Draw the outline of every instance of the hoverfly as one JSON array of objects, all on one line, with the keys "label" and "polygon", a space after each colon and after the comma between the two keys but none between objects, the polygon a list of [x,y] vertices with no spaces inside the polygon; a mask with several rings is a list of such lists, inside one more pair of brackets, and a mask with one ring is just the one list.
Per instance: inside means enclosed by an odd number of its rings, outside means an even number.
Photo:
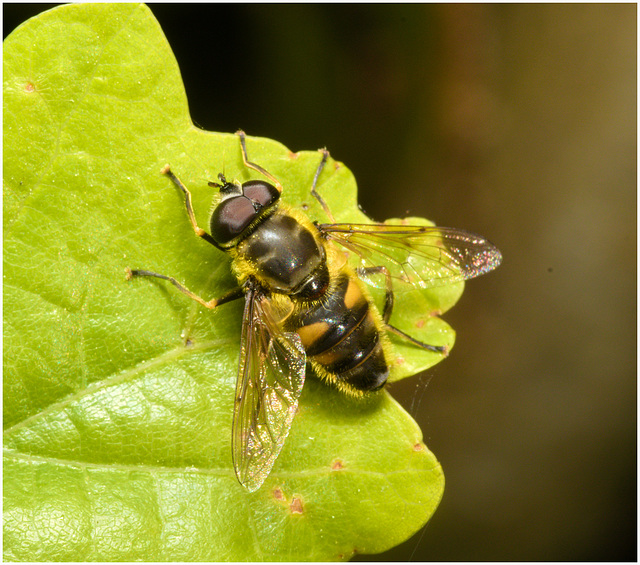
[{"label": "hoverfly", "polygon": [[[273,175],[248,159],[244,132],[238,132],[244,165],[269,180],[228,181],[222,173],[209,185],[219,189],[221,199],[210,218],[210,234],[197,225],[189,190],[166,165],[162,170],[184,194],[187,215],[196,235],[231,256],[231,267],[239,286],[218,299],[206,300],[193,293],[172,277],[144,270],[127,270],[127,278],[145,276],[165,279],[186,295],[211,310],[229,301],[245,297],[232,431],[232,456],[237,479],[250,493],[260,488],[269,474],[283,446],[295,415],[309,364],[316,375],[347,394],[362,395],[380,389],[388,379],[391,360],[389,331],[428,351],[446,353],[445,347],[422,343],[390,324],[394,298],[394,287],[425,288],[461,281],[489,272],[502,262],[499,250],[482,237],[460,230],[440,227],[379,224],[336,224],[324,198],[315,190],[329,153],[321,149],[322,156],[312,182],[311,192],[333,223],[312,222],[303,212],[279,202],[283,187]],[[381,314],[374,305],[365,283],[382,286],[386,296]],[[352,268],[346,259],[350,253],[358,258],[358,267]]]}]

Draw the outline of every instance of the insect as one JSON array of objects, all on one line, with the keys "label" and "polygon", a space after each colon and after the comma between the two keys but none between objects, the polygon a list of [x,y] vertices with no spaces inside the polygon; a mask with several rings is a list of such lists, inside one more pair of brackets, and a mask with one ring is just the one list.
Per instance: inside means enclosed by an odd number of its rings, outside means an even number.
[{"label": "insect", "polygon": [[[271,173],[249,160],[244,132],[238,134],[244,165],[268,180],[228,181],[222,173],[209,185],[219,189],[221,199],[210,217],[210,234],[197,225],[190,192],[166,165],[163,171],[183,193],[187,214],[195,234],[231,257],[231,267],[239,286],[221,297],[206,300],[190,291],[173,277],[149,271],[127,269],[127,279],[146,276],[167,280],[186,295],[211,310],[234,299],[245,298],[232,431],[232,455],[238,481],[251,493],[260,488],[275,463],[291,427],[305,379],[308,364],[318,376],[349,395],[360,396],[380,389],[388,379],[391,356],[389,332],[421,348],[445,354],[445,347],[422,343],[390,324],[394,301],[394,290],[424,288],[465,280],[493,270],[502,262],[499,250],[484,238],[453,228],[380,224],[338,224],[316,187],[329,155],[324,149],[311,186],[311,194],[316,198],[332,223],[313,222],[301,211],[279,202],[283,187]],[[367,289],[368,284],[383,287],[385,296],[382,313],[376,308]],[[353,253],[358,265],[352,268],[346,257]]]}]

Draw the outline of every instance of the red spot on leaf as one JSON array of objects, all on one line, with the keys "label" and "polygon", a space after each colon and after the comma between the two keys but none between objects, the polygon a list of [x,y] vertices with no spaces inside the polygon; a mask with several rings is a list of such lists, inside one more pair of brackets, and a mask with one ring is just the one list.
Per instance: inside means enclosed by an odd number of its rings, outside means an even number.
[{"label": "red spot on leaf", "polygon": [[344,468],[344,465],[342,461],[338,459],[335,459],[331,465],[331,469],[334,471],[340,470]]},{"label": "red spot on leaf", "polygon": [[289,504],[289,509],[292,514],[303,514],[304,510],[303,508],[303,504],[302,499],[294,496],[291,501],[290,506]]}]

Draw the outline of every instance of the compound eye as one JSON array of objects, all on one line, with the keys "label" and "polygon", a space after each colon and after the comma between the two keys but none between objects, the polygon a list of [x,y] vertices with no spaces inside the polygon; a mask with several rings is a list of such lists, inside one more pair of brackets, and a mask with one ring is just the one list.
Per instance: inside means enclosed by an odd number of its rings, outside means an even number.
[{"label": "compound eye", "polygon": [[251,180],[242,184],[243,194],[250,199],[262,207],[267,207],[276,202],[279,198],[280,194],[274,186],[266,182],[259,180]]},{"label": "compound eye", "polygon": [[257,214],[254,206],[251,200],[244,196],[238,196],[223,200],[217,207],[212,214],[210,223],[211,233],[213,237],[218,243],[223,244],[227,243],[240,235],[250,224],[255,218]]}]

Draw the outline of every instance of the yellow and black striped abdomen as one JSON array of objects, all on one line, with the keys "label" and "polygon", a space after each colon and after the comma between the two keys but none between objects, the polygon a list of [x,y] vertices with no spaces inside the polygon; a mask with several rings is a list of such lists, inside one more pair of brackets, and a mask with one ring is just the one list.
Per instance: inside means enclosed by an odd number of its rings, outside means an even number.
[{"label": "yellow and black striped abdomen", "polygon": [[382,323],[378,314],[373,309],[353,276],[346,272],[341,272],[337,277],[334,283],[320,301],[309,309],[297,315],[295,322],[309,361],[319,375],[336,384],[340,389],[353,394],[377,390],[385,384],[389,374],[383,346],[384,335],[380,332]]}]

